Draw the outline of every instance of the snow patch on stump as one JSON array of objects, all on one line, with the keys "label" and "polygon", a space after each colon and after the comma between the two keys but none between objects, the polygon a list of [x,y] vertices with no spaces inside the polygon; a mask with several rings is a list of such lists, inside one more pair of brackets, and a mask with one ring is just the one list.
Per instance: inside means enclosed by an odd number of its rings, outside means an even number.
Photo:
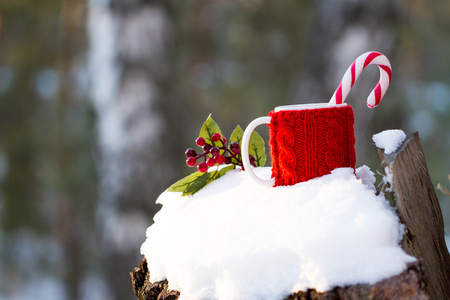
[{"label": "snow patch on stump", "polygon": [[[193,196],[180,197],[181,193],[163,192],[156,202],[164,206],[155,216],[153,225],[147,229],[147,239],[141,247],[141,253],[147,257],[151,282],[168,279],[170,289],[181,291],[180,299],[282,299],[291,293],[310,288],[326,292],[333,287],[363,283],[372,284],[400,273],[415,259],[404,252],[399,245],[403,227],[383,196],[375,194],[373,174],[366,166],[356,172],[350,168],[335,169],[331,174],[292,186],[264,187],[252,181],[246,172],[234,170],[205,187]],[[268,178],[271,173],[270,168],[254,168],[259,177]]]},{"label": "snow patch on stump", "polygon": [[394,152],[395,152],[405,139],[406,138],[406,134],[401,130],[386,130],[375,135],[374,134],[372,138],[375,143],[376,147],[383,149],[385,154],[390,154]]}]

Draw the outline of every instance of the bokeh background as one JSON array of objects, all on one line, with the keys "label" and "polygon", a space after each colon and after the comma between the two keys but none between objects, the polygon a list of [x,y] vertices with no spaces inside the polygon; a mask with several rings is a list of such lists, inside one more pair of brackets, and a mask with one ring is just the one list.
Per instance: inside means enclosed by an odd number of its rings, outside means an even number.
[{"label": "bokeh background", "polygon": [[[371,135],[386,129],[403,129],[406,133],[419,132],[433,183],[449,187],[450,154],[450,2],[445,0],[327,0],[279,1],[249,0],[205,1],[97,0],[1,0],[0,5],[0,299],[134,299],[128,272],[141,261],[139,247],[145,239],[145,231],[159,207],[154,203],[158,195],[172,183],[191,172],[185,165],[184,150],[193,146],[201,125],[210,113],[227,136],[237,124],[244,128],[254,118],[265,115],[275,106],[298,103],[328,102],[346,69],[357,56],[369,50],[380,51],[390,58],[393,68],[392,84],[380,106],[371,111],[365,105],[365,99],[378,80],[378,69],[373,66],[364,71],[346,101],[355,109],[358,165],[367,164],[375,172],[383,172]],[[450,198],[437,190],[446,223],[446,232],[450,232]],[[262,127],[258,131],[265,136],[267,131]]]}]

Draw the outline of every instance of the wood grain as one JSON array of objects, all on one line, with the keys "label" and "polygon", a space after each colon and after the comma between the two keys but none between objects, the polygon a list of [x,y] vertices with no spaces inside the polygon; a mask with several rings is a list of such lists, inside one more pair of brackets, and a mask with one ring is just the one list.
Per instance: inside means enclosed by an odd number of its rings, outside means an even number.
[{"label": "wood grain", "polygon": [[432,299],[450,299],[450,256],[445,243],[443,218],[437,197],[429,175],[424,154],[417,132],[408,136],[396,152],[386,155],[382,149],[377,149],[385,171],[392,175],[392,196],[397,213],[402,223],[406,226],[407,230],[403,240],[403,249],[409,254],[423,261],[424,269],[429,282],[429,292]]}]

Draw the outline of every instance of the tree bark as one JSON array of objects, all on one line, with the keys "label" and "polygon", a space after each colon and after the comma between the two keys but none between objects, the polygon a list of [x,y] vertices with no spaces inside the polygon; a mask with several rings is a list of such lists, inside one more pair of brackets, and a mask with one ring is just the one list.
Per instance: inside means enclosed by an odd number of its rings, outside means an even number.
[{"label": "tree bark", "polygon": [[289,296],[286,300],[317,300],[333,299],[346,300],[367,300],[388,299],[392,300],[401,299],[411,299],[420,300],[431,299],[426,292],[426,281],[421,264],[417,262],[408,266],[407,270],[396,276],[384,280],[372,285],[365,285],[361,284],[344,287],[337,287],[330,291],[324,293],[320,293],[314,290],[309,290],[305,292],[301,291],[293,295]]},{"label": "tree bark", "polygon": [[409,254],[423,261],[424,269],[429,282],[429,293],[432,299],[450,299],[450,256],[445,243],[443,218],[435,191],[429,175],[424,155],[417,132],[408,136],[396,152],[386,155],[382,149],[378,149],[383,166],[388,175],[392,175],[391,189],[395,208],[400,219],[407,229],[403,239],[403,249]]},{"label": "tree bark", "polygon": [[152,283],[148,280],[150,275],[148,270],[146,258],[144,257],[141,263],[132,271],[130,271],[130,275],[132,280],[132,284],[133,290],[139,300],[146,300],[155,299],[162,300],[164,299],[169,300],[174,299],[174,300],[179,298],[180,292],[176,291],[168,291],[168,281],[164,280],[159,282]]}]

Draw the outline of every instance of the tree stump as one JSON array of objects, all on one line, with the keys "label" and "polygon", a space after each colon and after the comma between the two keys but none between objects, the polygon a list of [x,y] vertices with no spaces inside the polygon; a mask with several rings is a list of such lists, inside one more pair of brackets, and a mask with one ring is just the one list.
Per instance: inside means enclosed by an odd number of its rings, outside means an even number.
[{"label": "tree stump", "polygon": [[[383,150],[378,149],[381,160],[384,168],[392,177],[390,190],[398,216],[407,229],[403,241],[402,248],[409,254],[419,259],[417,262],[408,265],[407,269],[400,274],[371,285],[363,284],[335,288],[329,291],[321,293],[314,290],[302,291],[288,296],[285,300],[299,300],[303,299],[320,300],[330,299],[359,300],[377,300],[388,299],[392,300],[407,299],[423,300],[428,299],[450,299],[450,256],[445,245],[442,213],[428,173],[424,156],[417,133],[408,136],[396,152],[388,155],[384,154]],[[130,272],[134,292],[140,300],[174,300],[179,298],[180,292],[168,290],[168,281],[164,281],[153,283],[149,281],[149,274],[145,257],[140,265]]]},{"label": "tree stump", "polygon": [[382,149],[378,149],[382,164],[388,175],[392,175],[392,181],[391,192],[395,207],[400,220],[406,227],[407,231],[403,239],[403,248],[405,252],[423,261],[424,270],[429,283],[428,289],[431,299],[450,299],[450,256],[445,243],[443,218],[435,191],[429,175],[424,155],[417,132],[408,136],[396,152],[386,155]]}]

